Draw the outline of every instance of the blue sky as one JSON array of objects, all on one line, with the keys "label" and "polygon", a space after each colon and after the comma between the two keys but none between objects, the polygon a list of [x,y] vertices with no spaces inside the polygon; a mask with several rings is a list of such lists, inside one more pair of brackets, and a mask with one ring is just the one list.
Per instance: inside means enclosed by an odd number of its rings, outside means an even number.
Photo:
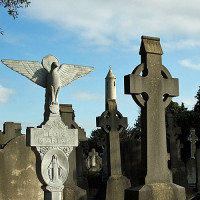
[{"label": "blue sky", "polygon": [[[72,104],[76,115],[76,122],[87,131],[89,137],[91,130],[96,128],[96,117],[100,115],[105,109],[104,95],[105,85],[105,78],[111,65],[114,73],[117,79],[117,97],[118,109],[124,116],[128,117],[129,126],[133,126],[140,110],[129,95],[124,95],[123,83],[124,75],[130,74],[135,67],[140,63],[139,49],[142,35],[155,36],[160,38],[163,51],[163,63],[168,69],[174,78],[179,78],[180,96],[173,99],[175,101],[184,102],[186,107],[190,109],[194,106],[196,93],[200,84],[200,11],[199,13],[200,2],[197,0],[188,1],[168,0],[169,1],[157,0],[146,1],[144,0],[111,0],[107,1],[103,0],[61,0],[57,1],[51,0],[35,0],[31,3],[31,7],[19,11],[19,19],[13,20],[7,13],[6,9],[0,7],[0,26],[4,31],[4,35],[0,37],[0,59],[13,59],[20,60],[41,61],[44,56],[48,54],[52,54],[56,56],[61,63],[91,66],[95,68],[93,72],[86,76],[73,82],[69,85],[61,89],[59,96],[59,103]],[[0,110],[1,114],[0,121],[1,124],[6,121],[18,122],[22,123],[24,134],[26,126],[37,126],[43,121],[44,93],[44,89],[38,86],[0,63]]]}]

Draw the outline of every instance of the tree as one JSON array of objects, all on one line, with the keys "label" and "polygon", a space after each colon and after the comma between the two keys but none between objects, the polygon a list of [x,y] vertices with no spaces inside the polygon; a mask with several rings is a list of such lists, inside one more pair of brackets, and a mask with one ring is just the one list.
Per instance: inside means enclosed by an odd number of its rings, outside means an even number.
[{"label": "tree", "polygon": [[199,88],[195,97],[197,100],[197,101],[194,107],[194,112],[200,113],[200,85]]},{"label": "tree", "polygon": [[[8,14],[14,18],[15,19],[17,18],[19,14],[18,11],[19,8],[26,8],[31,5],[29,4],[32,3],[26,0],[0,0],[0,6],[1,6],[7,9],[8,10]],[[0,27],[0,34],[4,35],[3,34],[3,31]]]}]

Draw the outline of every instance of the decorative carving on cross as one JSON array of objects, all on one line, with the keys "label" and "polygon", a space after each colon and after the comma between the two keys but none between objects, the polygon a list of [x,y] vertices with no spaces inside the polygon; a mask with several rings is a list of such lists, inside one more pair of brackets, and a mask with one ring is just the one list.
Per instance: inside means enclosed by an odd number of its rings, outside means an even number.
[{"label": "decorative carving on cross", "polygon": [[121,164],[120,149],[119,134],[122,130],[126,128],[128,124],[127,123],[127,118],[122,116],[122,114],[118,111],[117,110],[117,105],[115,100],[108,100],[107,102],[107,106],[108,110],[104,111],[101,116],[100,116],[96,118],[97,122],[97,127],[101,127],[103,131],[104,131],[109,134],[110,154],[110,161],[111,175],[121,175]]},{"label": "decorative carving on cross", "polygon": [[188,140],[191,144],[191,158],[194,158],[195,160],[196,148],[196,143],[198,140],[198,138],[195,133],[195,129],[193,128],[190,129],[190,134],[188,138]]},{"label": "decorative carving on cross", "polygon": [[173,96],[178,96],[179,92],[178,85],[178,79],[173,78],[168,70],[162,64],[162,58],[161,56],[163,53],[160,43],[160,39],[152,37],[142,36],[142,40],[140,50],[141,60],[141,64],[136,67],[131,74],[125,76],[124,79],[125,90],[125,94],[131,94],[136,103],[142,108],[141,112],[142,118],[142,148],[143,174],[147,174],[145,178],[145,183],[148,184],[161,182],[168,183],[172,182],[172,177],[167,165],[168,157],[166,143],[165,113],[165,109],[169,104]]}]

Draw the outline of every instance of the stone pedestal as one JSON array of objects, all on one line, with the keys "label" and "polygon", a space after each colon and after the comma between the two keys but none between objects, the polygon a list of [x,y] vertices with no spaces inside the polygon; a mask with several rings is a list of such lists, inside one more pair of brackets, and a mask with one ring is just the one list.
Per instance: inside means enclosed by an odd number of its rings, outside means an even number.
[{"label": "stone pedestal", "polygon": [[186,199],[185,194],[185,189],[182,187],[175,184],[169,183],[171,184],[163,183],[156,183],[154,184],[148,184],[141,186],[140,186],[133,188],[127,189],[125,193],[125,200],[184,200]]},{"label": "stone pedestal", "polygon": [[40,127],[27,129],[27,144],[32,147],[36,147],[37,150],[40,155],[41,159],[41,170],[38,176],[42,175],[41,176],[44,181],[44,189],[50,192],[50,195],[44,200],[62,200],[62,192],[64,188],[64,184],[68,176],[69,171],[69,167],[68,158],[74,146],[78,145],[78,129],[70,129],[63,123],[59,114],[50,114],[48,121]]},{"label": "stone pedestal", "polygon": [[129,188],[130,186],[130,181],[127,177],[120,175],[113,175],[111,176],[110,176],[107,182],[107,189],[106,196],[106,200],[123,200],[124,198],[124,193],[125,189]]}]

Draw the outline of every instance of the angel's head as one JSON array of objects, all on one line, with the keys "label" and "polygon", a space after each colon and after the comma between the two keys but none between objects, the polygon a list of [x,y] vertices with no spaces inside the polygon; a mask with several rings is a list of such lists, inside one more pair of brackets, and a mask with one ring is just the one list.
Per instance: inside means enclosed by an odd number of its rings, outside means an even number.
[{"label": "angel's head", "polygon": [[53,62],[51,66],[51,69],[54,69],[58,67],[58,63],[57,62]]}]

